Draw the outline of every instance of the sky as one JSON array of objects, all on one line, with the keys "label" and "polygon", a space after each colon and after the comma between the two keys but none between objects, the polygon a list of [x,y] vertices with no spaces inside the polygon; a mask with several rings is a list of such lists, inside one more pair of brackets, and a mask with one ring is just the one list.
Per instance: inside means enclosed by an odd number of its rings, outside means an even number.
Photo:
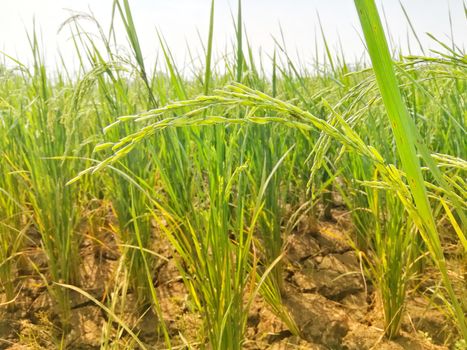
[{"label": "sky", "polygon": [[[271,55],[274,49],[274,39],[281,39],[281,27],[289,53],[305,65],[314,63],[317,47],[320,58],[324,56],[318,14],[331,51],[342,50],[348,62],[359,61],[364,53],[357,14],[352,0],[242,0],[244,23],[250,44],[258,53],[260,48],[264,56]],[[75,12],[92,12],[106,31],[110,23],[112,0],[0,0],[0,50],[26,63],[30,62],[31,56],[26,31],[32,31],[34,18],[40,37],[48,68],[54,68],[60,51],[67,65],[72,66],[78,64],[70,38],[70,30],[66,28],[59,31],[60,25]],[[160,31],[166,40],[178,65],[184,66],[191,61],[186,49],[188,45],[194,57],[202,52],[201,37],[205,42],[208,34],[210,0],[129,0],[145,59],[150,66],[155,60],[159,49],[156,31]],[[467,22],[462,0],[401,0],[425,49],[439,49],[439,45],[427,36],[427,31],[446,43],[450,42],[452,36],[459,47],[464,48],[467,40]],[[411,54],[421,53],[411,32],[398,0],[376,0],[389,28],[393,47],[399,47],[405,54],[409,52],[407,42],[409,37]],[[214,49],[218,54],[233,53],[232,46],[235,37],[232,13],[236,12],[237,0],[216,0],[214,38]],[[128,47],[124,32],[119,32],[119,46]],[[87,23],[86,30],[96,34],[95,27]],[[0,56],[0,62],[8,63],[8,59]]]}]

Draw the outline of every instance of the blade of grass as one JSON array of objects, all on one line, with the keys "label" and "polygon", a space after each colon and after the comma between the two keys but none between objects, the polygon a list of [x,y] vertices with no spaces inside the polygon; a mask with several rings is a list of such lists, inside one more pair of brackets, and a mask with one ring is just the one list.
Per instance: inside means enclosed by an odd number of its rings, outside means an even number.
[{"label": "blade of grass", "polygon": [[467,325],[462,308],[455,294],[449,278],[445,260],[437,228],[428,199],[420,162],[417,155],[416,145],[421,144],[421,140],[417,140],[415,126],[407,110],[400,91],[398,82],[394,72],[393,64],[388,46],[377,8],[374,0],[354,0],[357,10],[378,84],[396,142],[397,150],[402,163],[416,208],[420,212],[423,227],[419,228],[428,247],[435,263],[441,272],[444,284],[450,299],[457,320],[457,324],[462,335],[467,339]]}]

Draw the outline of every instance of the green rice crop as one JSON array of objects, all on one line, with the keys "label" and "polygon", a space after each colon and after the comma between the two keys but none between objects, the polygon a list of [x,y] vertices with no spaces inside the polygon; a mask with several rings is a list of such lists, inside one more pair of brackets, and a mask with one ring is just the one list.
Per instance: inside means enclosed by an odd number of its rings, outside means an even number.
[{"label": "green rice crop", "polygon": [[[444,304],[459,337],[467,338],[465,308],[459,286],[466,282],[452,272],[445,258],[443,234],[458,246],[458,263],[466,262],[467,241],[465,236],[466,170],[465,104],[467,77],[466,54],[454,45],[432,38],[441,48],[432,55],[392,57],[374,0],[355,0],[372,66],[359,61],[352,67],[339,52],[332,52],[322,25],[319,29],[327,53],[322,63],[316,58],[312,68],[292,61],[282,37],[270,58],[257,59],[243,24],[242,2],[238,0],[234,24],[236,37],[229,52],[218,63],[214,45],[217,24],[214,0],[207,15],[208,34],[203,45],[202,68],[193,68],[193,76],[185,76],[176,62],[162,31],[157,33],[162,55],[153,67],[148,68],[128,0],[113,1],[111,28],[102,28],[95,18],[85,15],[72,16],[60,29],[70,31],[80,65],[74,76],[63,63],[54,77],[46,70],[35,31],[29,34],[33,63],[30,67],[13,58],[16,69],[0,68],[0,292],[5,294],[6,304],[14,306],[22,287],[22,264],[30,265],[56,304],[64,340],[69,330],[73,295],[80,294],[101,308],[108,317],[102,331],[102,348],[118,348],[125,340],[131,346],[147,347],[120,314],[133,293],[141,315],[151,311],[157,318],[153,328],[168,349],[183,344],[206,349],[242,349],[247,342],[247,321],[251,307],[261,296],[274,314],[298,337],[302,331],[283,304],[288,235],[300,226],[300,220],[315,224],[333,218],[331,210],[339,196],[351,220],[352,244],[364,261],[365,278],[377,288],[387,338],[399,336],[408,293],[419,293],[417,279],[428,269],[437,269],[443,286],[433,285],[433,299]],[[154,251],[160,239],[170,243],[177,271],[185,287],[189,312],[200,316],[195,339],[169,333],[167,322],[172,316],[163,312],[156,284],[158,264],[168,259]],[[88,240],[104,245],[86,211],[97,204],[105,213],[96,221],[103,225],[110,215],[109,234],[117,243],[118,259],[112,281],[106,281],[106,296],[98,299],[87,290],[81,278],[82,258],[79,253]],[[121,22],[131,51],[118,51],[117,23]],[[31,245],[45,255],[44,267],[28,256]],[[97,37],[84,31],[83,21],[91,23],[99,33]],[[410,28],[423,52],[410,16],[404,9]]]}]

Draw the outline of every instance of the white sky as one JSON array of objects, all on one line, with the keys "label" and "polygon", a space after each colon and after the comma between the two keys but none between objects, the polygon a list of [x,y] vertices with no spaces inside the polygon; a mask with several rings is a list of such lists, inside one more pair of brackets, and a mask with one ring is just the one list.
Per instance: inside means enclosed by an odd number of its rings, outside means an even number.
[{"label": "white sky", "polygon": [[[254,49],[261,47],[264,54],[271,54],[274,46],[273,36],[280,38],[279,22],[283,29],[288,51],[295,57],[300,57],[301,63],[312,64],[315,53],[315,37],[317,37],[320,55],[324,55],[317,17],[318,12],[331,49],[339,50],[339,36],[347,61],[357,61],[364,51],[359,35],[359,24],[353,0],[243,0],[244,20],[248,37]],[[47,63],[53,70],[57,57],[57,51],[61,51],[68,65],[73,66],[76,61],[68,29],[58,33],[58,27],[71,15],[69,10],[89,12],[89,8],[106,30],[110,22],[112,0],[0,0],[0,50],[26,63],[31,56],[25,32],[32,29],[32,18],[35,17],[36,27],[40,30]],[[160,29],[167,41],[178,64],[183,65],[188,62],[187,43],[194,52],[201,52],[197,29],[206,41],[209,22],[210,0],[130,0],[133,14],[143,52],[149,65],[154,62],[158,46],[156,28]],[[445,42],[451,42],[450,15],[452,22],[452,30],[456,44],[461,48],[465,47],[467,36],[467,23],[462,0],[403,0],[404,5],[425,48],[440,48],[424,33],[428,32]],[[215,51],[219,53],[231,52],[231,44],[235,37],[231,14],[236,12],[237,0],[216,0],[215,25]],[[411,39],[412,53],[419,53],[417,44],[409,30],[398,0],[384,0],[384,9],[394,42],[407,54],[407,34]],[[126,45],[126,37],[122,32],[120,45]],[[381,10],[382,0],[377,0]]]}]

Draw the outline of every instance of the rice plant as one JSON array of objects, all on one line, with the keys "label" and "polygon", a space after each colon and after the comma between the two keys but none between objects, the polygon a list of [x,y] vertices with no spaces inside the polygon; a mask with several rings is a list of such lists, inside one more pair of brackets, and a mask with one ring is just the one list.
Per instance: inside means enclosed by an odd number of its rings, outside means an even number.
[{"label": "rice plant", "polygon": [[[319,242],[321,224],[342,229],[335,212],[342,211],[348,216],[349,237],[367,284],[375,286],[386,339],[395,339],[403,333],[410,297],[430,294],[431,301],[445,312],[457,329],[450,329],[452,337],[467,338],[462,268],[467,249],[465,231],[466,183],[465,107],[467,66],[463,49],[430,36],[441,49],[431,55],[424,51],[408,12],[401,7],[423,56],[395,56],[389,47],[374,0],[355,0],[370,60],[350,65],[340,51],[333,52],[319,18],[320,39],[325,47],[324,60],[317,55],[312,66],[293,61],[283,36],[270,57],[257,56],[244,27],[244,2],[238,0],[231,23],[236,37],[218,60],[214,43],[217,31],[216,2],[212,0],[206,17],[207,33],[201,54],[190,52],[190,59],[202,61],[201,67],[179,67],[162,30],[154,32],[162,53],[153,67],[148,67],[129,0],[112,1],[110,26],[104,29],[94,15],[74,14],[59,29],[69,34],[79,62],[77,73],[70,72],[65,62],[55,77],[46,69],[36,32],[29,33],[32,62],[29,66],[7,55],[17,68],[0,68],[0,289],[0,307],[19,308],[32,279],[48,291],[53,302],[57,343],[73,348],[71,326],[82,307],[99,307],[102,321],[98,344],[102,348],[161,348],[241,349],[249,345],[252,329],[251,310],[264,304],[286,329],[278,336],[305,337],[304,328],[285,305],[295,289],[290,277],[296,267],[323,253],[315,250],[304,253],[303,261],[289,261],[289,239],[301,235]],[[97,292],[81,279],[83,271],[93,263],[88,247],[113,250],[114,258],[99,261],[112,271]],[[182,330],[173,325],[179,317],[163,309],[169,301],[162,293],[163,287],[181,282],[183,315],[190,315],[192,324]],[[149,327],[154,338],[137,329],[147,314],[155,315]],[[99,206],[99,221],[87,218],[90,206]],[[168,262],[173,265],[168,281],[159,281]],[[30,255],[31,247],[46,257],[45,263]],[[128,52],[117,45],[123,38],[129,42]],[[98,32],[97,37],[86,30],[88,23]],[[120,24],[125,38],[116,36]],[[311,287],[304,294],[319,294]],[[27,275],[21,265],[30,264]]]}]

